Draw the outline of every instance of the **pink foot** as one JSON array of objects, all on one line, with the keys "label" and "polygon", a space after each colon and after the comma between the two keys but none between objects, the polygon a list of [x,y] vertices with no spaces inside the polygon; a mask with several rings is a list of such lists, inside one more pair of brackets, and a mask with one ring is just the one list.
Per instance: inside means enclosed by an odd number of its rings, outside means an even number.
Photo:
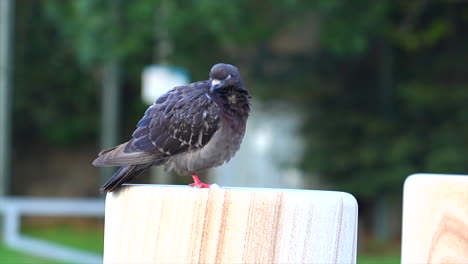
[{"label": "pink foot", "polygon": [[210,184],[206,184],[200,181],[199,177],[197,175],[193,174],[192,177],[194,181],[194,183],[190,184],[189,185],[189,186],[197,188],[209,188],[210,186]]}]

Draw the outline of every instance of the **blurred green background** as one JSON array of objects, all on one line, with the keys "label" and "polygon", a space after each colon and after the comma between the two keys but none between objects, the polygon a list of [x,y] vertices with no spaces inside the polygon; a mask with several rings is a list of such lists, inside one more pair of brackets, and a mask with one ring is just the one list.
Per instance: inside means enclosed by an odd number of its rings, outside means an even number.
[{"label": "blurred green background", "polygon": [[[141,99],[141,74],[144,67],[156,63],[165,63],[185,68],[190,74],[192,81],[205,80],[212,65],[218,62],[232,63],[239,67],[245,83],[256,102],[270,105],[286,103],[298,109],[302,117],[298,136],[302,139],[304,150],[298,169],[319,184],[306,184],[300,188],[338,190],[352,193],[359,201],[359,263],[399,263],[401,203],[403,181],[410,174],[419,172],[467,174],[468,170],[468,38],[468,3],[464,1],[363,1],[320,0],[312,1],[277,0],[261,1],[112,0],[106,1],[83,0],[71,1],[38,0],[34,1],[16,1],[13,9],[11,63],[11,156],[9,184],[4,188],[9,195],[60,197],[97,197],[101,179],[97,168],[92,167],[91,162],[102,145],[100,140],[102,87],[113,85],[118,88],[119,116],[116,126],[118,142],[127,140],[147,106]],[[102,222],[84,219],[38,220],[30,219],[24,223],[25,233],[60,242],[85,246],[98,253],[102,251]],[[40,261],[9,250],[0,245],[0,256],[10,256],[18,263],[36,263]]]}]

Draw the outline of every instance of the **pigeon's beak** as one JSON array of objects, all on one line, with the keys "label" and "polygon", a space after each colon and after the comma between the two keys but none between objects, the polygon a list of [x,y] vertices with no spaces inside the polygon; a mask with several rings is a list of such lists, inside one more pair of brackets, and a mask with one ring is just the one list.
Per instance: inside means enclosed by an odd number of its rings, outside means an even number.
[{"label": "pigeon's beak", "polygon": [[222,81],[216,79],[212,80],[212,81],[210,89],[210,92],[212,92],[217,89],[223,85]]}]

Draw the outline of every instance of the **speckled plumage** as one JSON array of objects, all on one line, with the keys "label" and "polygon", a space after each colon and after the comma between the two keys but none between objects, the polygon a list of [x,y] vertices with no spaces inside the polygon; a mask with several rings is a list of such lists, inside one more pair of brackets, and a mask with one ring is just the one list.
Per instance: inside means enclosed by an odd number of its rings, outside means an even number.
[{"label": "speckled plumage", "polygon": [[96,166],[122,166],[104,185],[100,191],[113,191],[122,184],[131,180],[153,165],[163,165],[167,170],[182,174],[195,174],[204,170],[221,165],[231,159],[238,150],[243,138],[250,109],[250,101],[251,97],[243,86],[237,67],[227,64],[216,64],[210,71],[210,80],[175,87],[157,99],[155,103],[148,108],[129,141],[113,148],[101,151],[92,164]]}]

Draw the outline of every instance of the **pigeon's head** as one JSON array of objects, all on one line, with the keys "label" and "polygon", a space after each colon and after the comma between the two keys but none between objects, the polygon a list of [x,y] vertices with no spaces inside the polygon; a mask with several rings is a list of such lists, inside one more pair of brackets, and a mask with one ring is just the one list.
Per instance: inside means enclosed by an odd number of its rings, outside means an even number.
[{"label": "pigeon's head", "polygon": [[241,88],[242,87],[238,68],[230,64],[218,63],[213,66],[210,72],[209,76],[210,76],[211,84],[210,93],[218,89],[229,87],[237,87]]}]

